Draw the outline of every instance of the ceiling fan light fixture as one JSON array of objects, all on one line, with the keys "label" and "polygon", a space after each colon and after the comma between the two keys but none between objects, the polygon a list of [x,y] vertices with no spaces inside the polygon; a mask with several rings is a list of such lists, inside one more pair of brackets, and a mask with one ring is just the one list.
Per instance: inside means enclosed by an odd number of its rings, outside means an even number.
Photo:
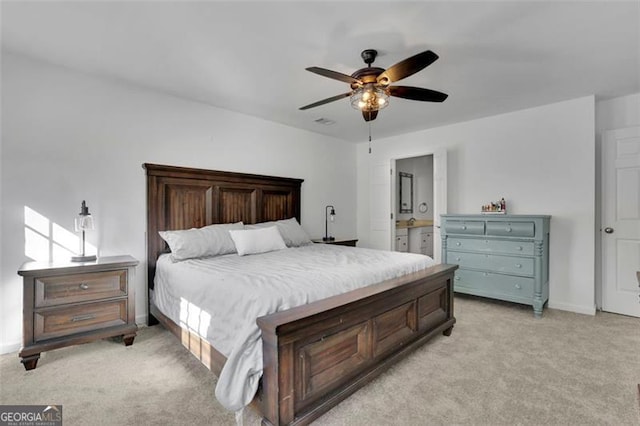
[{"label": "ceiling fan light fixture", "polygon": [[362,111],[376,111],[384,108],[388,105],[389,101],[388,102],[389,96],[388,91],[376,86],[372,83],[368,83],[363,86],[356,89],[354,91],[350,98],[352,107]]}]

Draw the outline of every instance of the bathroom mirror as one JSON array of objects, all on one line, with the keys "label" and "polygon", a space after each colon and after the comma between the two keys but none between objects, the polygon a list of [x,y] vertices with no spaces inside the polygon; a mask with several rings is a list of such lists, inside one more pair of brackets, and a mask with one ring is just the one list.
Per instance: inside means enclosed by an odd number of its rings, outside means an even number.
[{"label": "bathroom mirror", "polygon": [[399,213],[413,213],[413,174],[403,172],[399,172]]}]

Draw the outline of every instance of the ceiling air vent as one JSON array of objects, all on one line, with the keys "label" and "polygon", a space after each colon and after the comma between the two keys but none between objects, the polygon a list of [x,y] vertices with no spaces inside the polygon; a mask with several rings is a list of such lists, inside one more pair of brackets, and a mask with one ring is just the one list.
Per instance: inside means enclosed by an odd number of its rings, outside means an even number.
[{"label": "ceiling air vent", "polygon": [[335,121],[329,119],[323,118],[319,118],[314,120],[316,123],[326,125],[331,125],[335,123]]}]

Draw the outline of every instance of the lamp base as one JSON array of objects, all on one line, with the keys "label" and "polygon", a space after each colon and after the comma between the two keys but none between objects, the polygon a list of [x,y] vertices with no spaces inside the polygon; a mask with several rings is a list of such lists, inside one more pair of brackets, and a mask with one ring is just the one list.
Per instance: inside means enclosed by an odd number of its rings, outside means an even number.
[{"label": "lamp base", "polygon": [[71,259],[72,262],[87,262],[94,261],[97,259],[96,255],[86,255],[82,256],[72,256]]},{"label": "lamp base", "polygon": [[322,240],[326,242],[329,241],[335,241],[335,238],[331,236],[327,237],[323,237]]}]

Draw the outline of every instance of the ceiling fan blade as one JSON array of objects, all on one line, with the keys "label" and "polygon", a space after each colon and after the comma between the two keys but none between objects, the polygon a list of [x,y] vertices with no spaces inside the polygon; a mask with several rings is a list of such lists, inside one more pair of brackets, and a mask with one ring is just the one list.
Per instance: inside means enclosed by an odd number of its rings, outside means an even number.
[{"label": "ceiling fan blade", "polygon": [[362,85],[363,83],[359,80],[352,77],[348,75],[334,71],[318,67],[310,67],[305,69],[307,70],[320,75],[326,77],[341,81],[352,84],[357,84]]},{"label": "ceiling fan blade", "polygon": [[348,92],[318,101],[308,105],[299,108],[300,110],[304,110],[316,107],[325,104],[345,98],[351,96],[353,92]]},{"label": "ceiling fan blade", "polygon": [[373,110],[375,111],[363,111],[363,117],[366,122],[375,120],[377,116],[379,111],[377,110]]},{"label": "ceiling fan blade", "polygon": [[433,51],[428,50],[406,59],[390,67],[377,77],[377,82],[384,85],[401,80],[425,68],[439,58]]},{"label": "ceiling fan blade", "polygon": [[442,102],[449,96],[444,93],[428,89],[415,87],[403,86],[392,86],[388,88],[389,90],[389,94],[392,96],[419,101],[438,102]]}]

